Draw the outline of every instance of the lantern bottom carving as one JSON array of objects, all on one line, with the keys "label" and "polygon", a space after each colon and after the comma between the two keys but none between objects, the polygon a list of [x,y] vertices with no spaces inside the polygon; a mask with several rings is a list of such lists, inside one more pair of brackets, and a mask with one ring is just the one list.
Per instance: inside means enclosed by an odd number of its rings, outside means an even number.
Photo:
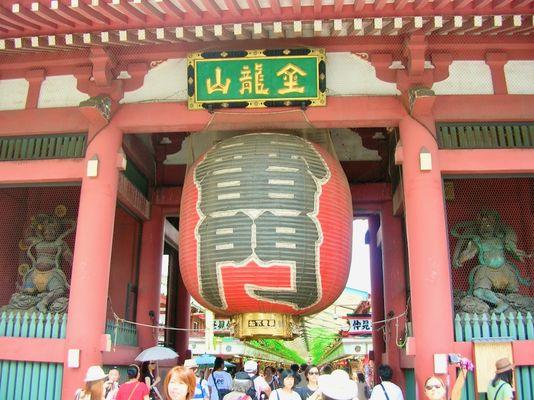
[{"label": "lantern bottom carving", "polygon": [[298,317],[292,315],[277,313],[245,313],[233,316],[234,328],[234,337],[241,339],[269,338],[284,339],[293,339],[298,336]]}]

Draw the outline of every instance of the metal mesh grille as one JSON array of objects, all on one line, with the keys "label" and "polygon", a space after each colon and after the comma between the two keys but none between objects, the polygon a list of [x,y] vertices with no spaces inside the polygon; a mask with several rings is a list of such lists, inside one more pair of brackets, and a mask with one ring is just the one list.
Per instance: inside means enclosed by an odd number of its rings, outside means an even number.
[{"label": "metal mesh grille", "polygon": [[526,280],[534,278],[534,217],[534,178],[530,177],[517,178],[483,178],[445,179],[444,183],[452,270],[452,287],[455,293],[455,311],[481,314],[490,312],[511,311],[534,312],[534,287]]},{"label": "metal mesh grille", "polygon": [[60,297],[65,298],[64,310],[59,303],[55,305],[57,299],[49,298],[50,302],[45,301],[46,311],[61,312],[66,311],[66,298],[68,298],[68,285],[70,281],[75,238],[75,231],[79,202],[80,188],[76,186],[41,186],[39,187],[24,187],[0,188],[0,202],[2,209],[0,216],[0,259],[2,278],[0,282],[0,306],[9,305],[7,309],[26,309],[30,311],[45,311],[44,309],[35,309],[39,304],[32,304],[31,296],[14,299],[12,295],[24,288],[26,293],[37,296],[40,300],[51,290],[50,281],[54,280],[54,288],[64,286],[64,294]]}]

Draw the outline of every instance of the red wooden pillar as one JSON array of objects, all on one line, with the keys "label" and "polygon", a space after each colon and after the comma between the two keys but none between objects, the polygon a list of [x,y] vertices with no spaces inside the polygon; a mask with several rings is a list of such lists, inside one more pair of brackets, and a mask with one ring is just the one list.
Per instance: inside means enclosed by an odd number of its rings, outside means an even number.
[{"label": "red wooden pillar", "polygon": [[[383,282],[382,259],[380,251],[377,245],[377,234],[379,227],[379,218],[376,214],[368,218],[369,223],[368,238],[370,255],[371,281],[371,300],[373,331],[373,347],[374,361],[376,368],[382,363],[382,354],[384,351],[383,331],[378,329],[383,327],[383,323],[377,321],[384,321]],[[375,372],[375,382],[377,382],[378,377]]]},{"label": "red wooden pillar", "polygon": [[98,158],[98,177],[83,177],[81,188],[69,301],[66,340],[66,350],[73,349],[79,350],[79,368],[70,368],[67,364],[68,358],[66,354],[63,382],[62,398],[73,398],[75,390],[83,385],[83,379],[89,366],[102,364],[102,354],[104,339],[111,255],[119,173],[117,166],[118,153],[122,140],[122,132],[111,123],[97,133],[90,142],[86,154],[86,162]]},{"label": "red wooden pillar", "polygon": [[[412,317],[416,351],[415,362],[415,373],[418,390],[422,397],[424,380],[433,373],[433,354],[438,353],[447,353],[452,349],[453,339],[452,297],[445,211],[438,154],[437,143],[433,133],[408,115],[401,120],[399,127],[402,146],[402,165],[406,224],[410,278]],[[428,171],[420,171],[420,152],[430,152],[432,159],[432,168]],[[434,121],[429,119],[424,122],[430,127],[434,126]]]},{"label": "red wooden pillar", "polygon": [[[393,215],[393,206],[391,202],[384,202],[381,214],[381,225],[383,277],[384,309],[386,317],[390,315],[397,316],[401,315],[406,309],[406,288],[404,264],[404,245],[401,219]],[[394,381],[404,388],[404,375],[400,367],[400,351],[397,345],[397,334],[402,335],[404,328],[405,316],[399,319],[391,321],[388,325],[390,333],[386,343],[387,362],[392,368],[394,372]],[[399,325],[397,330],[396,324]]]},{"label": "red wooden pillar", "polygon": [[[141,250],[140,255],[137,308],[136,321],[143,324],[153,325],[157,325],[159,321],[160,293],[162,260],[164,241],[164,224],[165,220],[161,206],[152,205],[150,219],[143,224]],[[138,345],[143,348],[151,347],[157,345],[157,329],[141,326],[137,326],[138,338]]]},{"label": "red wooden pillar", "polygon": [[190,322],[190,295],[184,284],[180,273],[178,275],[177,294],[176,301],[177,299],[176,327],[184,329],[185,330],[176,331],[175,340],[175,346],[176,350],[179,355],[179,362],[181,365],[186,358],[188,350]]}]

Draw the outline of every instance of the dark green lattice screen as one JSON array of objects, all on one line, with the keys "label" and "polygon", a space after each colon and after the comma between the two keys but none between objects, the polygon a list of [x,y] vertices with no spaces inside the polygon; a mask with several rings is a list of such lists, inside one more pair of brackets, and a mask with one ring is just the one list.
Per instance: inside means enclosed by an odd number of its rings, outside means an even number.
[{"label": "dark green lattice screen", "polygon": [[534,123],[441,123],[437,125],[437,130],[439,147],[445,149],[491,148],[517,148],[534,147]]},{"label": "dark green lattice screen", "polygon": [[86,144],[86,134],[69,134],[67,135],[50,135],[28,136],[4,137],[0,137],[0,161],[34,160],[43,159],[81,158],[85,156]]}]

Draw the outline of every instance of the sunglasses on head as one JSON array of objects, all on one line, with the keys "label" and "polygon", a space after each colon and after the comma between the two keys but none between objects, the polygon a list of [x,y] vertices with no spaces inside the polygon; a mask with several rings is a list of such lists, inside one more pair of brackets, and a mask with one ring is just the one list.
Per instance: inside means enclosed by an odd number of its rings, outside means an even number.
[{"label": "sunglasses on head", "polygon": [[441,384],[435,384],[433,385],[427,385],[425,386],[426,390],[439,389],[443,388]]}]

